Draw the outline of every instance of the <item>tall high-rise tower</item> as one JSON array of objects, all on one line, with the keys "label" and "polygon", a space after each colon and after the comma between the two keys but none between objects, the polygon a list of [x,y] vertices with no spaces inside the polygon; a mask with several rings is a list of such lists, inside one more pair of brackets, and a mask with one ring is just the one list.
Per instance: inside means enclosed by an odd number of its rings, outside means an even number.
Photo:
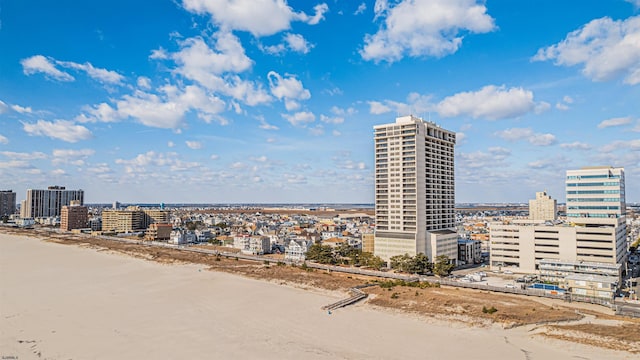
[{"label": "tall high-rise tower", "polygon": [[453,261],[457,256],[457,235],[455,231],[455,203],[454,158],[455,133],[413,116],[397,117],[395,123],[374,126],[375,158],[375,188],[376,228],[374,246],[374,253],[385,260],[395,255],[424,253],[432,260],[439,255],[446,255]]},{"label": "tall high-rise tower", "polygon": [[[566,176],[566,206],[567,220],[583,229],[578,231],[578,235],[589,233],[590,237],[578,238],[577,246],[578,255],[590,256],[598,261],[614,262],[620,264],[626,264],[626,210],[624,169],[611,167],[585,167],[578,170],[568,170]],[[604,239],[595,236],[595,232],[603,232]]]},{"label": "tall high-rise tower", "polygon": [[84,190],[66,190],[65,187],[57,186],[50,186],[45,190],[27,189],[26,199],[22,201],[21,212],[21,217],[26,218],[61,216],[62,206],[69,205],[73,199],[79,202],[81,206],[84,202]]}]

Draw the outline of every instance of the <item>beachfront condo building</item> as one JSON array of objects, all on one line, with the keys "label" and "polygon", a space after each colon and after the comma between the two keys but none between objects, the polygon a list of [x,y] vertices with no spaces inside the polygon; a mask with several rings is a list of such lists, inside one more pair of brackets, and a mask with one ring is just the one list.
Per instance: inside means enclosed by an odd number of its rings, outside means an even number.
[{"label": "beachfront condo building", "polygon": [[78,200],[81,206],[84,202],[84,190],[68,190],[62,186],[49,186],[46,190],[34,189],[28,189],[26,195],[26,199],[21,202],[21,212],[20,217],[25,218],[54,217],[59,217],[63,206],[70,205],[73,200]]},{"label": "beachfront condo building", "polygon": [[0,217],[9,216],[15,213],[16,209],[16,193],[11,190],[0,190]]},{"label": "beachfront condo building", "polygon": [[557,200],[552,198],[545,192],[536,192],[536,198],[529,200],[529,219],[534,220],[551,221],[555,221],[557,218]]},{"label": "beachfront condo building", "polygon": [[453,262],[457,257],[457,234],[455,228],[454,150],[456,134],[435,124],[413,116],[397,117],[395,123],[374,126],[375,166],[375,197],[376,227],[374,241],[374,254],[387,261],[393,256],[406,254],[413,256],[422,252],[432,260],[437,256],[446,254]]},{"label": "beachfront condo building", "polygon": [[[626,257],[626,234],[624,169],[609,167],[590,167],[577,170],[567,170],[565,183],[566,187],[567,211],[566,221],[559,223],[552,223],[541,220],[515,220],[490,223],[490,262],[492,268],[509,267],[524,273],[536,273],[554,266],[562,267],[569,263],[580,263],[589,264],[591,268],[601,268],[610,265],[620,265],[618,273],[625,271]],[[546,269],[540,269],[542,263]]]},{"label": "beachfront condo building", "polygon": [[61,222],[60,229],[64,231],[70,231],[76,229],[80,229],[87,228],[89,219],[88,216],[88,208],[85,206],[81,206],[78,201],[72,201],[70,206],[63,206],[61,212]]},{"label": "beachfront condo building", "polygon": [[153,209],[145,209],[135,206],[131,206],[124,209],[106,209],[102,211],[102,227],[103,231],[126,232],[140,231],[148,228],[150,224],[157,223],[169,223],[169,210]]}]

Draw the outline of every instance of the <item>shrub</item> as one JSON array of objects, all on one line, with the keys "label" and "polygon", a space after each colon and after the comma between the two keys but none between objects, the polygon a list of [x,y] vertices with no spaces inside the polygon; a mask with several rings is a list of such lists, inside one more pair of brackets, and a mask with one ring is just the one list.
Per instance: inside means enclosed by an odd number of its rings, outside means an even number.
[{"label": "shrub", "polygon": [[396,299],[399,298],[399,294],[396,292],[394,292],[391,296],[392,299]]},{"label": "shrub", "polygon": [[482,312],[486,314],[492,314],[498,311],[495,307],[491,306],[492,307],[488,308],[485,306],[483,306]]},{"label": "shrub", "polygon": [[282,261],[278,261],[277,264],[277,266],[284,266],[287,265],[283,262]]}]

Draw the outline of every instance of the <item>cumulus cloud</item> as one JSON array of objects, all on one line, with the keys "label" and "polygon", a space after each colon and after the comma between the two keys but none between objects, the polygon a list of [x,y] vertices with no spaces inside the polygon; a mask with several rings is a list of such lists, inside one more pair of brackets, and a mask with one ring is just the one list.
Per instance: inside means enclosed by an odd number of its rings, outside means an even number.
[{"label": "cumulus cloud", "polygon": [[272,35],[281,31],[289,29],[292,21],[300,21],[315,25],[324,18],[324,13],[328,12],[328,7],[325,3],[314,6],[315,14],[310,15],[300,12],[295,12],[285,1],[277,0],[183,0],[183,7],[188,11],[199,14],[207,14],[211,16],[212,22],[223,29],[247,31],[257,37]]},{"label": "cumulus cloud", "polygon": [[501,131],[494,133],[500,137],[508,141],[512,141],[525,140],[533,145],[538,146],[547,146],[552,145],[556,143],[556,137],[552,134],[535,133],[531,128],[512,128]]},{"label": "cumulus cloud", "polygon": [[1,144],[5,145],[9,143],[9,142],[8,138],[0,134],[0,144]]},{"label": "cumulus cloud", "polygon": [[511,150],[503,147],[490,147],[486,152],[482,151],[471,152],[471,153],[460,152],[458,156],[460,169],[467,169],[468,172],[471,169],[479,169],[494,168],[503,166],[505,162],[511,155]]},{"label": "cumulus cloud", "polygon": [[576,142],[560,144],[560,147],[566,149],[584,150],[588,150],[592,147],[588,144],[577,141]]},{"label": "cumulus cloud", "polygon": [[0,100],[0,114],[2,114],[8,112],[9,108],[4,102]]},{"label": "cumulus cloud", "polygon": [[29,153],[19,152],[6,151],[2,151],[0,154],[6,157],[16,160],[33,160],[46,159],[47,155],[41,152],[33,152]]},{"label": "cumulus cloud", "polygon": [[67,61],[56,61],[57,64],[63,67],[83,71],[90,77],[102,83],[117,85],[122,83],[125,77],[116,72],[101,68],[95,68],[91,63],[87,62],[83,64]]},{"label": "cumulus cloud", "polygon": [[143,76],[139,76],[137,79],[137,83],[138,87],[142,89],[147,90],[151,89],[151,79],[150,79],[147,77]]},{"label": "cumulus cloud", "polygon": [[191,149],[197,150],[202,148],[202,143],[197,141],[187,141],[189,140],[185,141],[186,145]]},{"label": "cumulus cloud", "polygon": [[341,124],[344,122],[344,118],[342,117],[332,117],[324,115],[320,115],[320,121],[325,123],[336,124]]},{"label": "cumulus cloud", "polygon": [[285,35],[284,39],[287,45],[292,51],[304,54],[308,53],[313,46],[307,42],[305,38],[302,35],[289,33]]},{"label": "cumulus cloud", "polygon": [[38,73],[43,73],[48,77],[56,80],[63,81],[73,81],[75,80],[73,76],[56,68],[56,67],[52,61],[42,55],[36,55],[31,57],[23,59],[20,62],[23,68],[24,75],[30,75]]},{"label": "cumulus cloud", "polygon": [[242,101],[251,106],[268,102],[272,100],[268,93],[259,84],[242,79],[236,75],[249,69],[253,65],[253,61],[247,57],[238,38],[229,32],[221,31],[212,36],[214,43],[212,48],[200,37],[192,37],[179,42],[181,48],[178,52],[169,54],[165,51],[162,58],[171,59],[176,63],[178,67],[173,71],[189,80],[196,82],[212,92],[223,94]]},{"label": "cumulus cloud", "polygon": [[631,85],[640,84],[640,15],[622,20],[613,20],[608,17],[593,20],[582,27],[568,34],[565,39],[558,43],[545,48],[541,48],[531,60],[535,61],[554,61],[554,65],[567,66],[582,66],[582,74],[594,81],[605,81],[622,76],[624,82]]},{"label": "cumulus cloud", "polygon": [[608,153],[623,149],[625,152],[632,151],[640,151],[640,139],[636,139],[632,140],[617,140],[610,143],[600,148],[600,150],[605,153]]},{"label": "cumulus cloud", "polygon": [[264,117],[261,116],[257,118],[260,123],[260,124],[259,128],[265,130],[276,130],[280,129],[276,126],[268,123],[264,118]]},{"label": "cumulus cloud", "polygon": [[474,0],[404,0],[392,6],[386,1],[377,0],[374,6],[375,20],[384,17],[384,21],[377,33],[372,35],[368,34],[364,40],[365,44],[359,54],[366,60],[394,62],[406,56],[416,57],[425,56],[442,57],[456,52],[460,48],[464,33],[486,33],[495,29],[494,19],[486,13],[487,9],[485,5],[478,3]]},{"label": "cumulus cloud", "polygon": [[492,120],[511,118],[520,116],[535,109],[535,104],[533,98],[533,92],[520,88],[512,88],[506,89],[505,85],[501,86],[488,85],[475,92],[462,92],[446,98],[437,105],[437,110],[440,115],[444,117],[465,116],[470,116],[474,118],[484,118]]},{"label": "cumulus cloud", "polygon": [[597,127],[601,129],[611,127],[627,125],[632,123],[633,119],[630,117],[619,117],[617,118],[613,118],[605,120],[599,123]]},{"label": "cumulus cloud", "polygon": [[31,107],[23,107],[16,104],[15,104],[11,106],[12,109],[17,112],[23,114],[29,114],[33,112]]},{"label": "cumulus cloud", "polygon": [[367,8],[366,3],[364,3],[364,2],[360,4],[354,13],[354,15],[358,15],[363,13]]},{"label": "cumulus cloud", "polygon": [[52,153],[52,164],[71,164],[77,166],[81,166],[85,164],[85,160],[96,153],[93,149],[54,149]]},{"label": "cumulus cloud", "polygon": [[28,134],[32,136],[44,136],[68,142],[74,143],[81,140],[85,140],[89,139],[93,136],[90,130],[81,125],[78,125],[71,121],[63,120],[49,121],[39,120],[35,123],[23,123],[23,130]]},{"label": "cumulus cloud", "polygon": [[287,110],[294,110],[300,107],[297,100],[308,100],[311,96],[309,90],[305,89],[301,81],[300,81],[290,74],[288,77],[283,77],[274,71],[270,71],[267,76],[268,77],[271,93],[278,99],[284,99]]},{"label": "cumulus cloud", "polygon": [[310,112],[304,111],[302,112],[298,112],[294,114],[282,114],[283,117],[290,123],[294,126],[303,126],[306,124],[311,123],[315,121],[315,115]]},{"label": "cumulus cloud", "polygon": [[162,167],[169,169],[171,171],[183,171],[196,168],[200,166],[200,164],[196,162],[186,162],[180,159],[177,153],[173,152],[165,153],[159,153],[152,151],[147,151],[149,152],[139,154],[132,159],[116,159],[114,163],[124,166],[125,173],[131,175],[135,176],[136,174],[147,173],[149,168]]},{"label": "cumulus cloud", "polygon": [[391,100],[375,101],[369,101],[368,103],[370,108],[369,110],[371,114],[380,114],[387,113],[392,111],[398,114],[421,114],[429,112],[433,110],[434,106],[431,102],[431,95],[423,95],[416,93],[409,93],[406,99],[406,102],[400,102]]},{"label": "cumulus cloud", "polygon": [[78,118],[79,121],[91,121],[110,122],[130,118],[134,119],[147,126],[168,129],[178,129],[184,124],[184,116],[189,110],[194,110],[199,118],[208,123],[215,120],[223,125],[227,124],[227,120],[218,115],[225,110],[225,103],[221,99],[209,94],[199,86],[191,85],[181,89],[170,85],[160,88],[159,95],[137,90],[132,94],[123,95],[121,99],[116,100],[114,106],[102,103],[86,110],[89,115],[83,115]]}]

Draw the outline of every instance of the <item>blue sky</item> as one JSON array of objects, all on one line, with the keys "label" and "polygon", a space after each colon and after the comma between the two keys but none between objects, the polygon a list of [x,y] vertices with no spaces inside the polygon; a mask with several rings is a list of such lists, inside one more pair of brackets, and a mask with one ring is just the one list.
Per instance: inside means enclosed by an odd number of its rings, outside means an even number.
[{"label": "blue sky", "polygon": [[16,190],[20,201],[28,189],[56,185],[84,189],[86,202],[288,202],[373,203],[373,126],[395,121],[395,116],[415,114],[456,132],[456,202],[525,202],[541,190],[564,202],[564,171],[592,165],[622,166],[626,169],[627,202],[640,202],[640,0],[530,1],[492,0],[353,1],[217,0],[98,1],[0,1],[0,188]]}]

